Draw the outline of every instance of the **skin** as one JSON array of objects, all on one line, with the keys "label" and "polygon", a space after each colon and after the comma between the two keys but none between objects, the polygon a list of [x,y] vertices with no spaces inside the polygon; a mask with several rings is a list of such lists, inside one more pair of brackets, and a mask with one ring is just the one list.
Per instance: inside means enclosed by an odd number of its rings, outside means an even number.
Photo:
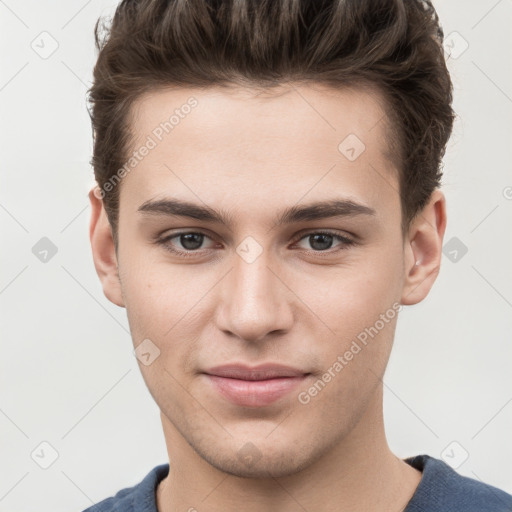
[{"label": "skin", "polygon": [[[386,156],[386,126],[381,95],[368,89],[336,91],[317,85],[287,85],[266,93],[244,88],[171,89],[147,93],[134,104],[132,124],[137,149],[160,123],[193,96],[199,103],[122,181],[120,191],[119,242],[117,253],[102,202],[94,188],[89,194],[92,210],[90,236],[95,266],[107,298],[127,311],[134,346],[149,338],[161,352],[149,366],[138,363],[145,381],[160,410],[170,465],[169,475],[157,488],[157,505],[160,512],[195,510],[212,512],[247,511],[400,511],[407,505],[422,475],[391,452],[386,440],[382,415],[383,377],[392,346],[398,314],[389,321],[308,404],[299,403],[298,393],[309,389],[349,348],[359,333],[370,327],[395,304],[410,305],[424,300],[438,275],[446,218],[445,196],[438,189],[402,237],[397,170]],[[267,407],[239,407],[223,398],[201,373],[212,366],[234,362],[252,365],[271,362],[282,363],[312,373],[300,387]],[[277,225],[275,221],[282,209],[328,199],[347,199],[375,209],[375,215],[354,215]],[[181,199],[232,214],[232,224],[226,225],[176,216],[149,214],[137,211],[145,202],[166,197]],[[190,258],[177,255],[154,240],[180,232],[203,232],[207,236],[195,246],[175,236],[167,245],[193,254]],[[349,161],[337,148],[350,132],[357,135],[367,148],[355,161]],[[250,235],[263,251],[252,263],[245,261],[235,249]],[[323,229],[358,241],[347,246],[334,237],[316,243],[308,236]],[[249,450],[254,455],[252,465],[239,455]]]}]

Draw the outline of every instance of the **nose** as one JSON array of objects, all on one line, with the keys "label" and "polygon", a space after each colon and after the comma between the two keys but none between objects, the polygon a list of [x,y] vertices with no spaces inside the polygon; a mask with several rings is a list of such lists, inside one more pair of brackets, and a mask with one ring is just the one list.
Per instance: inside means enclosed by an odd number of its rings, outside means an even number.
[{"label": "nose", "polygon": [[243,340],[254,342],[262,341],[272,335],[283,334],[289,331],[293,322],[293,311],[291,302],[293,295],[285,278],[279,272],[279,267],[267,255],[265,250],[255,261],[249,262],[245,260],[237,254],[234,255],[233,267],[221,283],[221,295],[217,311],[217,325],[220,330]]}]

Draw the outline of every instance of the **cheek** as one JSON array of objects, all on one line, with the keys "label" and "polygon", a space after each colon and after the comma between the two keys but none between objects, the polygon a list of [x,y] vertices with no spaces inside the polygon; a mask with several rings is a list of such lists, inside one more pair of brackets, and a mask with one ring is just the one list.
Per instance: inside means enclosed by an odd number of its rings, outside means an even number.
[{"label": "cheek", "polygon": [[368,406],[384,374],[391,352],[398,313],[400,306],[397,301],[393,302],[393,297],[389,293],[387,301],[382,295],[382,291],[371,286],[365,293],[361,292],[354,300],[355,295],[345,296],[340,299],[337,315],[330,315],[330,327],[336,332],[315,340],[315,350],[321,354],[324,372],[306,393],[311,397],[318,395],[312,400],[319,409],[321,416],[348,427],[347,421],[355,422]]},{"label": "cheek", "polygon": [[154,272],[138,272],[134,271],[124,284],[124,291],[126,298],[126,307],[132,333],[149,337],[162,341],[171,333],[174,327],[185,313],[188,308],[186,308],[188,302],[193,299],[188,292],[183,290],[182,284],[179,279],[169,274],[156,276]]},{"label": "cheek", "polygon": [[204,324],[212,316],[210,294],[206,294],[215,284],[219,277],[206,270],[200,271],[193,265],[178,266],[163,261],[161,256],[154,257],[149,251],[140,258],[136,258],[134,253],[123,262],[127,265],[123,268],[123,290],[126,308],[134,345],[149,337],[159,348],[164,360],[171,354],[173,360],[178,359],[183,351],[192,351],[204,328]]},{"label": "cheek", "polygon": [[401,295],[401,270],[400,255],[386,250],[368,251],[359,258],[354,258],[348,264],[312,272],[295,277],[292,282],[295,282],[294,290],[297,294],[315,315],[317,320],[322,320],[326,327],[343,338],[354,336],[361,330],[374,324],[376,320],[398,301]]},{"label": "cheek", "polygon": [[[329,391],[323,395],[327,402],[332,399],[337,403],[344,404],[345,409],[350,408],[354,397],[358,396],[362,399],[370,395],[384,371],[391,351],[397,317],[400,306],[400,258],[398,254],[383,250],[369,254],[350,267],[342,267],[330,273],[328,280],[310,279],[299,287],[304,301],[316,315],[314,322],[303,322],[303,329],[309,332],[309,338],[315,342],[309,345],[309,349],[314,348],[321,356],[323,368],[331,373],[326,378],[331,379],[328,385]],[[316,289],[312,286],[316,281]]]}]

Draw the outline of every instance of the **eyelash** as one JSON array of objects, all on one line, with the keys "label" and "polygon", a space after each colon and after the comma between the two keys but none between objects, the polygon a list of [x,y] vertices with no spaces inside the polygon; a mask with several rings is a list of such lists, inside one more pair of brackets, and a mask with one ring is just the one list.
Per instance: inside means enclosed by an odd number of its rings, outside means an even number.
[{"label": "eyelash", "polygon": [[[331,255],[339,251],[345,250],[349,247],[355,245],[355,241],[345,236],[335,232],[320,230],[316,231],[311,231],[300,236],[293,241],[294,244],[312,235],[325,235],[333,237],[343,243],[338,249],[321,251],[310,250],[306,252],[321,256],[324,254]],[[183,251],[175,248],[169,244],[169,241],[182,235],[191,234],[202,235],[208,238],[211,238],[207,234],[200,231],[184,231],[175,233],[162,239],[156,240],[156,244],[163,246],[168,251],[181,257],[192,257],[196,256],[200,253],[200,249],[196,250]]]}]

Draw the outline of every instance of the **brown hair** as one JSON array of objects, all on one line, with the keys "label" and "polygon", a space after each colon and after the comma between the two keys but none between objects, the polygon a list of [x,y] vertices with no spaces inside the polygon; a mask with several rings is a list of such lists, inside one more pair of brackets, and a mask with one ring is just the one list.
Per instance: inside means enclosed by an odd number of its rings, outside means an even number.
[{"label": "brown hair", "polygon": [[199,87],[235,85],[266,89],[288,82],[308,82],[325,84],[335,88],[366,85],[377,88],[383,95],[387,114],[389,153],[394,155],[399,173],[403,231],[424,206],[441,180],[441,161],[453,127],[452,84],[445,62],[442,44],[444,35],[434,8],[429,0],[122,0],[109,24],[98,18],[95,28],[96,46],[99,52],[89,97],[94,144],[92,163],[117,247],[117,230],[120,186],[108,187],[104,186],[127,161],[133,137],[130,127],[130,109],[136,99],[146,92],[169,86]]}]

